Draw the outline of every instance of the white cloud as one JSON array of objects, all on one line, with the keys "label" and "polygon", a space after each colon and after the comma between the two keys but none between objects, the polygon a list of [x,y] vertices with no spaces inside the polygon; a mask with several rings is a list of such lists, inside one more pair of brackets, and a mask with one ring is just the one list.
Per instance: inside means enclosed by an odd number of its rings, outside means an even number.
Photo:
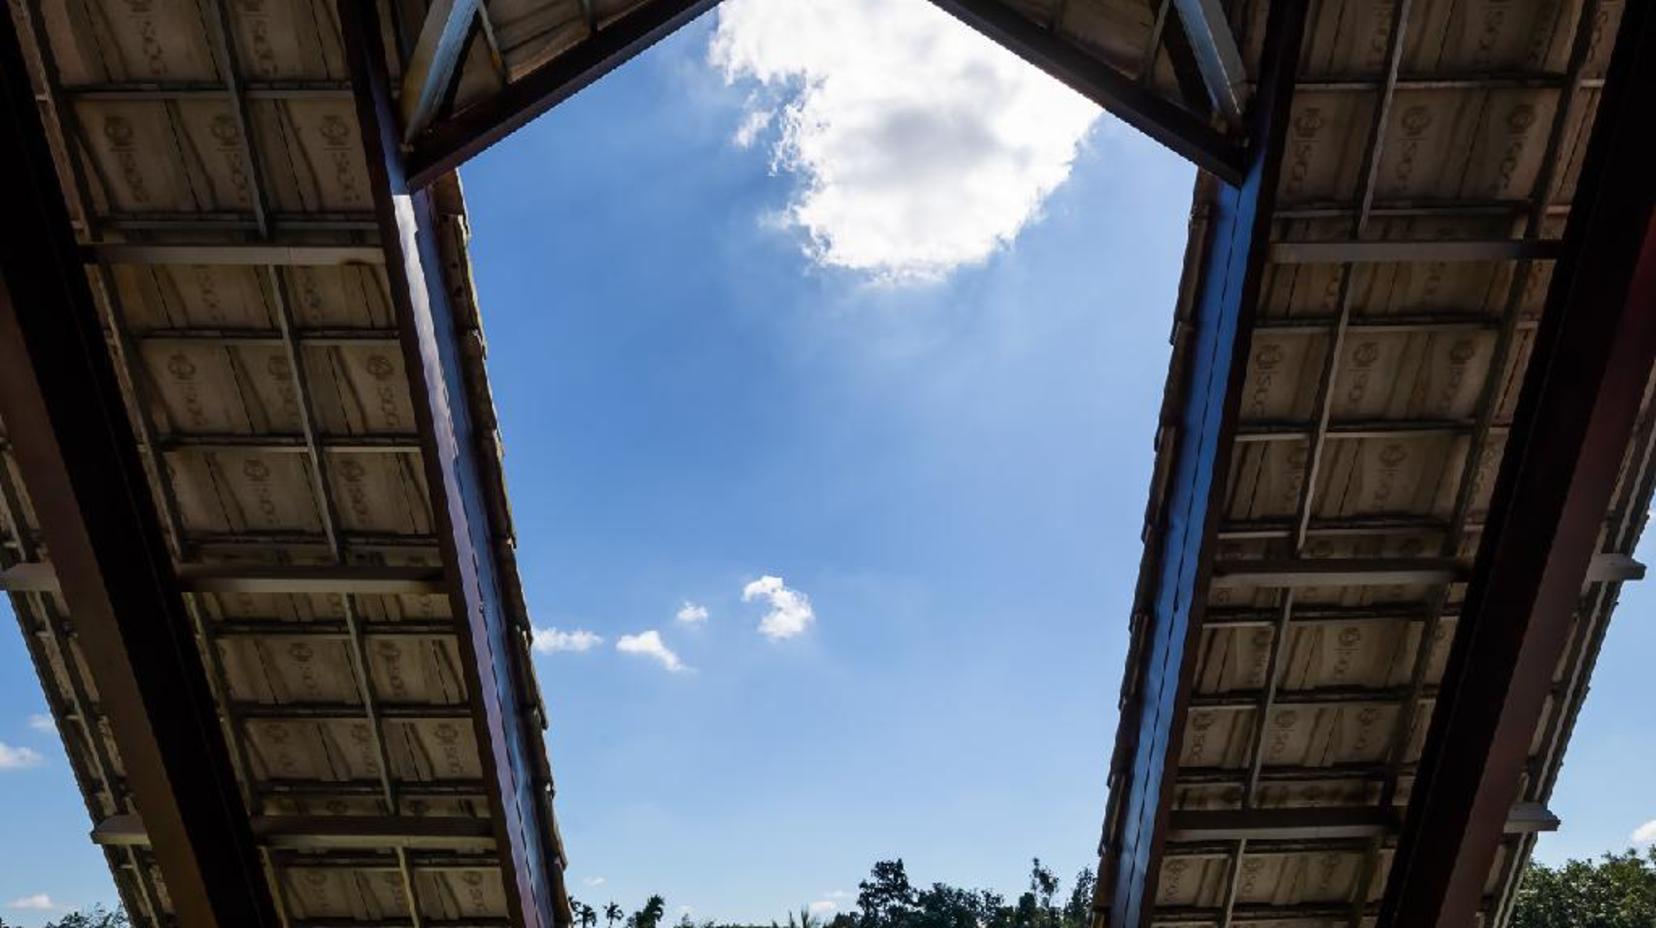
[{"label": "white cloud", "polygon": [[14,899],[6,905],[10,908],[41,911],[50,911],[65,908],[64,906],[56,903],[46,893],[38,893]]},{"label": "white cloud", "polygon": [[657,661],[666,669],[673,672],[679,672],[689,669],[663,641],[658,631],[650,630],[636,635],[623,635],[617,640],[616,647],[621,653],[635,654],[649,657]]},{"label": "white cloud", "polygon": [[682,623],[693,625],[702,624],[708,619],[709,613],[706,607],[686,600],[676,614],[675,619]]},{"label": "white cloud", "polygon": [[750,148],[758,138],[770,125],[774,118],[774,112],[769,109],[750,106],[739,126],[732,137],[734,144],[742,148]]},{"label": "white cloud", "polygon": [[37,766],[44,762],[44,757],[38,752],[31,748],[22,746],[14,747],[0,741],[0,770],[18,770]]},{"label": "white cloud", "polygon": [[601,886],[607,882],[606,878],[602,876],[593,876],[582,879],[584,884],[590,887]]},{"label": "white cloud", "polygon": [[1656,844],[1656,818],[1644,823],[1634,830],[1630,837],[1632,842],[1636,845]]},{"label": "white cloud", "polygon": [[786,586],[782,578],[768,575],[745,585],[742,594],[742,601],[749,602],[762,598],[768,601],[771,610],[761,619],[758,631],[771,640],[783,640],[803,634],[814,621],[816,617],[808,597],[803,593]]},{"label": "white cloud", "polygon": [[55,733],[56,727],[54,722],[50,715],[42,713],[36,713],[30,715],[27,720],[27,724],[30,729],[38,732],[47,733]]},{"label": "white cloud", "polygon": [[559,652],[585,652],[603,643],[602,637],[588,630],[563,631],[556,628],[534,628],[532,647],[538,653],[547,654]]},{"label": "white cloud", "polygon": [[821,264],[863,271],[885,280],[937,279],[960,265],[978,263],[1015,238],[1070,171],[1078,146],[1099,112],[1095,105],[937,8],[920,0],[725,0],[710,47],[710,61],[731,82],[758,82],[734,142],[749,147],[771,128],[773,168],[797,174],[801,185],[781,218],[804,233],[806,253]]},{"label": "white cloud", "polygon": [[833,911],[838,908],[837,904],[833,901],[827,899],[815,900],[809,904],[809,909],[812,913],[823,914]]}]

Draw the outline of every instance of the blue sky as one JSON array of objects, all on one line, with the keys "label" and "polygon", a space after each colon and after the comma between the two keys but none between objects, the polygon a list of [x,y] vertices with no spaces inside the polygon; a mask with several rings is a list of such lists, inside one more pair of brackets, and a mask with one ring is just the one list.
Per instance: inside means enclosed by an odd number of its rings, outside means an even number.
[{"label": "blue sky", "polygon": [[[955,97],[880,73],[902,46],[838,53],[831,22],[791,29],[748,2],[700,21],[470,164],[463,173],[525,584],[543,650],[537,657],[575,896],[633,906],[652,891],[704,918],[767,921],[811,901],[844,907],[873,860],[901,854],[916,879],[1016,890],[1036,854],[1067,876],[1090,862],[1098,837],[1142,515],[1193,169],[1110,119],[1095,121],[1041,77],[1007,76],[923,5],[885,34],[938,44],[973,93]],[[0,843],[0,917],[34,926],[55,912],[4,905],[41,894],[61,906],[114,900],[55,734],[29,724],[45,706],[13,621],[0,634],[0,766],[0,818],[12,838]],[[1553,805],[1566,826],[1540,844],[1546,860],[1623,847],[1640,823],[1656,818],[1656,722],[1628,709],[1647,700],[1656,592],[1637,584],[1625,592]],[[998,120],[983,99],[1047,108],[1039,126]],[[906,202],[887,181],[908,174],[924,178]],[[809,63],[794,71],[753,50],[761,46]]]}]

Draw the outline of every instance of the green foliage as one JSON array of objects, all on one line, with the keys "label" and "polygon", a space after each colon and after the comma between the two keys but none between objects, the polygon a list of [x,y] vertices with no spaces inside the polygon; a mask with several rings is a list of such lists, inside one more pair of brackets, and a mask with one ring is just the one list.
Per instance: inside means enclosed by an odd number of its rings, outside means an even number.
[{"label": "green foliage", "polygon": [[1649,928],[1656,925],[1656,847],[1649,848],[1644,857],[1631,850],[1620,854],[1607,854],[1597,861],[1571,860],[1556,869],[1532,862],[1527,869],[1514,902],[1509,928]]},{"label": "green foliage", "polygon": [[660,894],[649,896],[643,907],[627,919],[627,928],[658,928],[665,913],[665,900]]},{"label": "green foliage", "polygon": [[[1090,928],[1095,877],[1090,868],[1079,871],[1065,895],[1058,876],[1038,859],[1032,861],[1027,890],[1010,903],[997,893],[934,883],[928,888],[915,888],[901,859],[876,862],[868,878],[860,882],[856,909],[825,920],[806,907],[787,915],[787,928]],[[1531,862],[1516,894],[1508,928],[1656,928],[1656,846],[1642,855],[1632,850],[1591,861],[1572,860],[1557,868]],[[125,912],[97,907],[85,912],[71,912],[42,928],[131,928]],[[578,928],[594,928],[601,914],[608,928],[624,918],[624,908],[611,901],[600,910],[571,898],[571,908]],[[667,903],[660,894],[650,896],[638,911],[625,916],[625,928],[662,928]],[[703,921],[699,928],[754,928]],[[676,928],[698,928],[688,915],[683,915]],[[0,928],[9,928],[2,917]]]},{"label": "green foliage", "polygon": [[[78,911],[70,912],[57,921],[45,923],[41,928],[129,928],[130,923],[124,909],[118,907],[112,911],[98,905],[85,912]],[[0,916],[0,928],[16,928],[8,925],[4,918]]]}]

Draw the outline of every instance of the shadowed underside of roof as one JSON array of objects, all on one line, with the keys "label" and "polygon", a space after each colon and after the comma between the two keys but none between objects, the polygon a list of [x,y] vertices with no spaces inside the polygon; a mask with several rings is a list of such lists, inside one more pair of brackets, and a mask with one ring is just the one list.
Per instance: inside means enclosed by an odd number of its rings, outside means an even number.
[{"label": "shadowed underside of roof", "polygon": [[[10,6],[32,70],[111,356],[205,667],[277,908],[288,924],[498,925],[521,920],[508,903],[511,862],[497,845],[502,802],[501,738],[525,745],[512,779],[553,861],[562,861],[548,810],[550,783],[500,460],[466,248],[468,232],[457,177],[436,181],[437,239],[461,361],[474,443],[463,452],[478,467],[500,613],[479,624],[456,610],[431,480],[432,425],[417,408],[432,387],[411,370],[403,346],[410,325],[396,310],[338,15],[331,1],[261,0],[198,4],[191,0],[30,0]],[[175,909],[126,781],[126,770],[66,600],[47,581],[11,594],[125,906],[139,924],[169,924]],[[3,468],[5,567],[51,563],[33,502],[8,450]],[[490,731],[487,701],[504,711],[505,734]],[[560,863],[535,879],[561,884]]]},{"label": "shadowed underside of roof", "polygon": [[[1375,922],[1505,448],[1622,12],[1614,0],[1325,0],[1309,4],[1258,298],[1242,309],[1235,419],[1212,492],[1211,580],[1178,665],[1146,668],[1159,558],[1178,436],[1177,410],[1191,398],[1192,311],[1201,289],[1217,284],[1202,273],[1217,185],[1198,183],[1146,531],[1146,560],[1136,605],[1103,849],[1108,870],[1126,827],[1120,787],[1134,775],[1135,713],[1155,684],[1180,688],[1169,755],[1170,805],[1148,922],[1158,925],[1361,926]],[[1502,922],[1537,832],[1558,826],[1545,808],[1621,581],[1637,576],[1631,558],[1651,497],[1652,416],[1646,398],[1553,681],[1479,915],[1482,925]],[[1242,1],[1230,8],[1239,35],[1259,35],[1268,4]],[[1259,46],[1248,45],[1249,74],[1257,74]]]}]

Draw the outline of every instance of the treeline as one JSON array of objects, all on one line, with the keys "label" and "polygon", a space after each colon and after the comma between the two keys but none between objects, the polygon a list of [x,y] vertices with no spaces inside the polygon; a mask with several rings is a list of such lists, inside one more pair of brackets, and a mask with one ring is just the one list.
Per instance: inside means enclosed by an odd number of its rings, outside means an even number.
[{"label": "treeline", "polygon": [[[829,914],[813,912],[807,906],[785,916],[787,928],[1088,928],[1095,874],[1089,869],[1079,871],[1067,893],[1061,892],[1061,879],[1038,859],[1033,860],[1027,890],[1010,900],[994,891],[962,889],[938,882],[925,889],[912,885],[902,859],[876,862],[868,879],[859,882],[856,909]],[[628,913],[613,901],[599,909],[572,898],[576,928],[661,928],[667,901],[660,895],[651,895],[637,912]],[[782,922],[772,921],[769,926],[729,925],[710,920],[697,922],[684,914],[677,923],[678,928],[781,928]]]},{"label": "treeline", "polygon": [[[968,890],[937,882],[926,888],[912,886],[901,859],[875,863],[869,878],[860,882],[855,909],[820,917],[806,908],[762,927],[680,919],[676,928],[851,928],[1089,928],[1094,873],[1083,868],[1063,893],[1057,876],[1037,859],[1033,863],[1027,889],[1012,900],[989,890]],[[1619,854],[1608,853],[1596,860],[1571,860],[1556,868],[1531,861],[1517,892],[1507,928],[1656,928],[1656,845],[1641,854],[1631,849]],[[667,900],[654,894],[639,911],[628,913],[612,901],[600,910],[575,902],[576,928],[661,928]]]},{"label": "treeline", "polygon": [[[805,908],[767,926],[730,925],[681,917],[677,928],[811,928],[1087,928],[1089,924],[1094,877],[1090,870],[1081,870],[1064,893],[1058,877],[1038,860],[1033,862],[1027,889],[1012,900],[988,890],[967,890],[936,882],[927,888],[912,886],[901,859],[875,863],[868,879],[859,882],[855,908],[824,917]],[[1508,928],[1656,928],[1656,849],[1655,845],[1641,854],[1632,850],[1591,861],[1572,860],[1556,868],[1531,862],[1515,898]],[[668,903],[662,895],[651,895],[640,908],[630,913],[612,901],[599,908],[572,899],[577,928],[662,928]],[[125,912],[97,907],[47,922],[42,928],[129,928]],[[4,918],[0,916],[0,928],[11,928]]]}]

